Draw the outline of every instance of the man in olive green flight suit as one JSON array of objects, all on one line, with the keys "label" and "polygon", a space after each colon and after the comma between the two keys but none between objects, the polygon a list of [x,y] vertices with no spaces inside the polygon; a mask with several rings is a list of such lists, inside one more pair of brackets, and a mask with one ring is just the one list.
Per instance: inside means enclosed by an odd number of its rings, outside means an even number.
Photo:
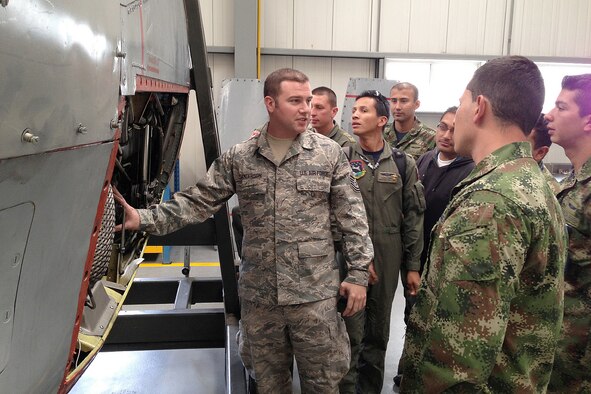
[{"label": "man in olive green flight suit", "polygon": [[418,272],[423,241],[423,214],[425,207],[423,188],[419,180],[415,162],[410,156],[388,145],[382,137],[382,130],[388,119],[388,103],[386,98],[376,91],[365,91],[357,98],[352,111],[352,128],[360,143],[353,145],[349,159],[353,173],[361,190],[367,216],[374,253],[373,270],[371,265],[366,311],[345,319],[352,349],[351,368],[340,385],[340,393],[380,393],[383,385],[385,355],[389,338],[391,309],[401,265],[406,266],[409,292],[415,295],[420,281]]}]

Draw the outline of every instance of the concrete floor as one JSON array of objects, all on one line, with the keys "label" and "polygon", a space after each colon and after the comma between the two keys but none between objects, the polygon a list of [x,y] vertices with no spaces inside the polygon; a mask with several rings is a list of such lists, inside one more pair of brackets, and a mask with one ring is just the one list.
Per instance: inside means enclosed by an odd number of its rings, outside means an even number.
[{"label": "concrete floor", "polygon": [[[100,352],[82,377],[70,392],[77,394],[98,393],[137,394],[166,393],[224,393],[225,386],[224,377],[224,349],[173,349],[169,350],[141,351]],[[403,319],[404,301],[401,283],[399,283],[393,304],[389,346],[386,357],[386,371],[382,393],[399,392],[393,389],[393,382],[404,341],[404,326]],[[220,276],[217,251],[212,247],[191,247],[191,276],[206,277]],[[153,264],[141,264],[136,277],[148,278],[161,277],[167,278],[182,276],[178,264],[165,265]],[[170,250],[170,256],[173,263],[183,262],[184,248],[173,246]],[[294,382],[293,393],[300,394],[297,377]],[[124,309],[143,309],[147,306],[131,306]],[[160,305],[160,309],[170,309],[172,305]],[[154,257],[155,262],[162,260],[162,255]]]}]

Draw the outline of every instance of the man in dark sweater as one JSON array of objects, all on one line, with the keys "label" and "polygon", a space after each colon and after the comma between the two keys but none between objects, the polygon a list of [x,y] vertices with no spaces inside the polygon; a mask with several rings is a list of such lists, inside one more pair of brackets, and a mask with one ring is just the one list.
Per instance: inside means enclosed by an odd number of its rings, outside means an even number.
[{"label": "man in dark sweater", "polygon": [[[458,107],[453,106],[447,109],[442,116],[436,128],[436,148],[421,155],[417,162],[419,177],[424,186],[424,192],[426,204],[426,209],[424,213],[424,242],[420,262],[420,272],[421,274],[429,255],[430,234],[432,229],[445,209],[451,198],[452,189],[471,172],[475,165],[473,161],[469,158],[458,156],[454,149],[454,143],[453,139],[455,114]],[[406,323],[416,299],[416,295],[405,294],[406,304],[404,314]],[[401,373],[404,355],[403,353],[398,368],[398,373],[394,378],[394,383],[399,387],[402,377]]]},{"label": "man in dark sweater", "polygon": [[445,209],[451,198],[452,189],[471,172],[475,165],[471,158],[458,156],[454,149],[454,142],[453,138],[455,113],[458,108],[454,106],[447,109],[442,116],[436,128],[436,148],[422,155],[417,162],[419,177],[423,184],[425,189],[426,209],[424,219],[424,246],[421,258],[421,273],[428,256],[431,230]]}]

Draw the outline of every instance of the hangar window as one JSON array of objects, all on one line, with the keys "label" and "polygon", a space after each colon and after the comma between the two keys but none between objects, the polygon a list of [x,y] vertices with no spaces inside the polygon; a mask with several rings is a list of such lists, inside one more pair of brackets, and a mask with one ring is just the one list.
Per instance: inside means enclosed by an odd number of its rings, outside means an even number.
[{"label": "hangar window", "polygon": [[536,62],[543,76],[545,85],[545,101],[543,107],[543,112],[546,113],[551,110],[554,106],[555,101],[561,89],[561,81],[565,75],[576,75],[588,73],[591,73],[591,65],[567,63],[554,63]]},{"label": "hangar window", "polygon": [[[442,112],[451,105],[458,105],[460,97],[474,72],[485,61],[477,60],[444,60],[418,59],[412,60],[387,58],[385,62],[385,78],[395,80],[412,82],[419,90],[419,97],[421,104],[419,112],[425,112],[438,113]],[[546,91],[546,99],[542,111],[547,112],[552,109],[556,98],[561,89],[561,81],[564,75],[574,75],[586,73],[591,73],[591,65],[572,63],[562,63],[536,62],[544,79]]]},{"label": "hangar window", "polygon": [[483,61],[471,60],[430,60],[424,59],[418,60],[386,59],[385,66],[385,78],[395,80],[411,82],[418,88],[421,105],[418,112],[441,112],[453,105],[458,105],[459,99],[476,69],[481,65]]}]

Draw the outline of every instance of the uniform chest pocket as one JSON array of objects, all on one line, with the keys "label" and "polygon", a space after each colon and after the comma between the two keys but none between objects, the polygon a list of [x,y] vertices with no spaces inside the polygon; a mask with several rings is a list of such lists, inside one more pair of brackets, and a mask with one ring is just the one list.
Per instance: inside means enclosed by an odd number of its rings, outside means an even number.
[{"label": "uniform chest pocket", "polygon": [[263,177],[259,177],[255,178],[245,178],[240,180],[237,185],[237,190],[239,193],[254,194],[262,194],[266,193],[267,189],[267,179]]},{"label": "uniform chest pocket", "polygon": [[399,175],[392,173],[378,173],[377,179],[379,188],[384,192],[380,193],[383,197],[383,202],[387,201],[397,194],[397,192],[401,191],[403,185]]},{"label": "uniform chest pocket", "polygon": [[268,187],[268,183],[266,177],[259,177],[257,178],[246,178],[237,183],[237,193],[241,209],[245,215],[259,215],[263,213],[265,208],[266,196]]},{"label": "uniform chest pocket", "polygon": [[449,220],[450,224],[444,223],[440,228],[439,240],[444,242],[446,259],[444,275],[446,281],[475,281],[480,282],[495,281],[500,278],[499,266],[502,253],[493,214],[495,207],[491,204],[486,204],[481,206],[464,209],[463,215]]},{"label": "uniform chest pocket", "polygon": [[299,274],[302,278],[313,277],[320,277],[327,272],[331,272],[337,268],[334,256],[330,257],[334,247],[332,240],[328,240],[301,242],[298,245],[299,266],[298,269]]},{"label": "uniform chest pocket", "polygon": [[331,186],[330,178],[326,177],[305,177],[297,179],[297,188],[298,192],[307,193],[330,193],[330,184]]}]

